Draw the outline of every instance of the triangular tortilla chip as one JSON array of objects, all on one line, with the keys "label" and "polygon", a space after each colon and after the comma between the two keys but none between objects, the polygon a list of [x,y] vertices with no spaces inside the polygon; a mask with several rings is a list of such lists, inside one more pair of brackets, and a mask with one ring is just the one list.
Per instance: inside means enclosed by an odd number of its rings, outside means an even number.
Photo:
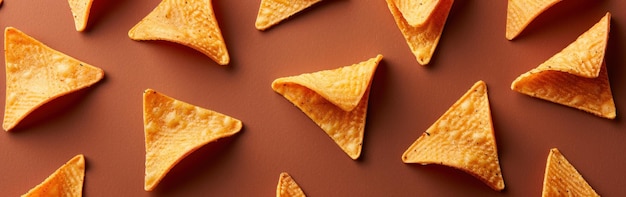
[{"label": "triangular tortilla chip", "polygon": [[55,196],[78,197],[82,196],[83,184],[84,180],[85,162],[83,154],[79,154],[74,157],[66,163],[59,168],[52,174],[41,183],[26,193],[22,197],[51,196]]},{"label": "triangular tortilla chip", "polygon": [[353,159],[357,159],[360,156],[364,131],[369,93],[369,88],[377,66],[382,58],[382,54],[376,57],[360,63],[331,70],[320,71],[313,73],[308,73],[295,76],[276,79],[272,84],[273,90],[282,95],[299,108],[331,137],[342,149],[347,154]]},{"label": "triangular tortilla chip", "polygon": [[586,182],[582,176],[568,160],[562,155],[558,149],[554,148],[550,150],[550,152],[547,161],[543,184],[542,197],[563,196],[587,196],[585,197],[599,196],[591,186]]},{"label": "triangular tortilla chip", "polygon": [[302,190],[292,177],[287,173],[283,171],[280,175],[276,191],[276,197],[304,197],[306,196]]},{"label": "triangular tortilla chip", "polygon": [[145,145],[146,150],[145,173],[145,191],[152,191],[171,169],[186,156],[204,145],[222,138],[237,134],[243,126],[241,121],[217,112],[195,106],[172,98],[150,89],[146,89],[143,94]]},{"label": "triangular tortilla chip", "polygon": [[404,17],[396,4],[395,0],[386,0],[389,8],[395,20],[398,27],[402,33],[413,54],[415,55],[419,64],[426,65],[429,63],[441,37],[448,15],[453,3],[453,0],[441,0],[434,9],[430,15],[422,25],[418,26],[411,26]]},{"label": "triangular tortilla chip", "polygon": [[228,65],[230,58],[225,43],[213,11],[211,0],[188,0],[184,1],[170,0],[163,0],[155,9],[131,29],[128,33],[129,37],[134,40],[163,40],[178,43],[190,47],[203,53],[221,65]]},{"label": "triangular tortilla chip", "polygon": [[492,122],[486,84],[482,81],[477,81],[467,93],[466,93],[455,103],[407,149],[402,156],[402,160],[406,163],[437,164],[448,166],[462,170],[476,177],[495,190],[500,191],[505,187],[499,163],[496,144]]},{"label": "triangular tortilla chip", "polygon": [[616,115],[616,110],[604,61],[604,55],[606,48],[608,37],[610,21],[610,15],[608,12],[607,15],[589,30],[583,34],[574,42],[542,64],[528,72],[521,75],[511,84],[511,89],[528,95],[575,108],[609,119],[614,119]]},{"label": "triangular tortilla chip", "polygon": [[15,127],[23,118],[40,106],[58,97],[65,95],[83,88],[88,87],[102,79],[104,74],[103,70],[80,61],[49,47],[18,30],[12,27],[5,28],[5,50],[6,72],[6,101],[3,128],[8,131]]},{"label": "triangular tortilla chip", "polygon": [[316,3],[320,2],[322,0],[287,0],[289,1],[281,0],[261,0],[260,8],[259,9],[255,24],[255,27],[259,30],[264,30],[279,23],[284,20],[297,13],[311,6]]},{"label": "triangular tortilla chip", "polygon": [[414,27],[423,25],[427,20],[431,16],[435,9],[441,1],[439,0],[393,0],[398,9],[402,14],[403,18],[406,20],[409,25]]},{"label": "triangular tortilla chip", "polygon": [[93,0],[68,0],[69,5],[72,13],[75,24],[75,27],[77,31],[84,31],[86,27],[88,20],[91,6],[93,2]]},{"label": "triangular tortilla chip", "polygon": [[506,37],[508,40],[512,40],[520,34],[535,18],[548,9],[562,0],[508,0],[507,16],[506,29]]}]

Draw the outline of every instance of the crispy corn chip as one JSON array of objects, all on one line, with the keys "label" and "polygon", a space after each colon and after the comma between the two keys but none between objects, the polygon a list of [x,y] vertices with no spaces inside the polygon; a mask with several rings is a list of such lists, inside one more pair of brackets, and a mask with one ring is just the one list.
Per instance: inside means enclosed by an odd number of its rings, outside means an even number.
[{"label": "crispy corn chip", "polygon": [[134,40],[163,40],[178,43],[190,47],[203,53],[221,65],[228,65],[230,58],[225,43],[213,11],[211,0],[163,0],[155,9],[131,29],[128,33],[129,37]]},{"label": "crispy corn chip", "polygon": [[306,196],[302,190],[295,181],[288,173],[284,172],[283,171],[280,175],[276,191],[276,197],[304,197]]},{"label": "crispy corn chip", "polygon": [[259,9],[255,24],[255,27],[259,30],[264,30],[277,24],[295,14],[311,6],[316,3],[320,2],[322,0],[261,0],[260,8]]},{"label": "crispy corn chip", "polygon": [[84,156],[80,154],[74,157],[66,163],[59,168],[52,174],[41,183],[22,196],[23,197],[53,196],[72,197],[78,197],[82,196],[82,192],[84,179],[85,163]]},{"label": "crispy corn chip", "polygon": [[439,4],[440,0],[393,0],[398,9],[402,14],[403,18],[406,20],[409,25],[414,27],[423,25],[431,15],[434,11],[437,5]]},{"label": "crispy corn chip", "polygon": [[69,6],[70,6],[74,21],[76,30],[80,32],[85,30],[88,20],[91,6],[93,2],[93,0],[68,0]]},{"label": "crispy corn chip", "polygon": [[547,161],[543,185],[542,197],[565,196],[585,196],[590,197],[595,196],[599,196],[589,184],[584,179],[571,163],[562,155],[558,149],[554,148],[550,150],[550,152]]},{"label": "crispy corn chip", "polygon": [[574,42],[545,62],[534,69],[518,77],[511,85],[511,89],[528,95],[575,108],[609,119],[614,119],[616,115],[616,110],[604,61],[604,55],[607,43],[610,21],[610,14],[608,13],[600,21],[589,30],[583,34]]},{"label": "crispy corn chip", "polygon": [[548,9],[562,0],[508,0],[507,16],[506,29],[506,37],[508,40],[512,40],[518,36],[535,18]]},{"label": "crispy corn chip", "polygon": [[413,54],[415,55],[419,64],[423,65],[427,65],[430,61],[439,41],[450,10],[454,0],[441,0],[436,6],[428,18],[419,26],[411,26],[403,16],[395,0],[386,0],[389,8],[395,20],[398,27],[402,33]]},{"label": "crispy corn chip", "polygon": [[447,166],[462,170],[476,177],[495,190],[500,191],[505,187],[499,163],[495,138],[492,123],[486,84],[482,81],[477,81],[467,93],[466,93],[410,146],[402,156],[403,163],[438,164]]},{"label": "crispy corn chip", "polygon": [[150,89],[146,89],[143,94],[145,145],[146,149],[145,188],[146,191],[152,191],[169,171],[186,156],[202,146],[216,140],[236,134],[242,129],[242,122],[238,120],[220,113],[198,107],[172,98]]},{"label": "crispy corn chip", "polygon": [[40,106],[56,98],[92,85],[102,79],[104,74],[103,70],[80,61],[49,47],[18,30],[12,27],[5,28],[5,50],[6,72],[6,101],[3,128],[8,131],[15,127],[23,118]]},{"label": "crispy corn chip", "polygon": [[272,84],[273,90],[282,95],[299,108],[331,137],[342,149],[349,156],[353,159],[357,159],[360,156],[364,131],[369,93],[370,84],[377,66],[382,58],[382,54],[378,56],[357,64],[336,69],[304,74],[276,79]]}]

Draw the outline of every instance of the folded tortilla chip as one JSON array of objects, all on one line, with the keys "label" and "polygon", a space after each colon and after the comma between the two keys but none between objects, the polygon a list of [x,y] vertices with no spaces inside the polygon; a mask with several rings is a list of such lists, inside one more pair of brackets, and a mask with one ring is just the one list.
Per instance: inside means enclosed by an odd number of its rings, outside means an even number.
[{"label": "folded tortilla chip", "polygon": [[23,197],[53,196],[72,197],[78,197],[82,196],[83,184],[84,180],[85,162],[84,157],[81,153],[72,158],[66,163],[59,168],[52,174],[41,183],[22,196]]},{"label": "folded tortilla chip", "polygon": [[320,2],[322,0],[261,0],[260,8],[259,9],[255,24],[255,27],[259,30],[264,30],[277,24],[295,14],[311,6],[316,3]]},{"label": "folded tortilla chip", "polygon": [[156,8],[131,29],[128,33],[129,37],[134,40],[163,40],[178,43],[190,47],[203,53],[221,65],[228,65],[230,58],[213,10],[211,0],[163,0]]},{"label": "folded tortilla chip", "polygon": [[518,77],[511,85],[511,89],[528,95],[582,110],[609,119],[614,119],[616,115],[616,110],[609,82],[606,66],[604,62],[604,56],[607,44],[610,24],[610,13],[607,13],[599,22],[564,49],[536,68]]},{"label": "folded tortilla chip", "polygon": [[466,172],[474,176],[482,181],[494,190],[501,191],[505,186],[500,167],[491,116],[486,84],[482,81],[478,81],[431,126],[405,151],[402,157],[403,163],[437,164],[452,167]]},{"label": "folded tortilla chip", "polygon": [[87,25],[88,20],[91,7],[93,0],[68,0],[69,5],[72,13],[75,24],[75,27],[77,31],[84,31]]},{"label": "folded tortilla chip", "polygon": [[508,40],[512,40],[518,36],[532,21],[542,13],[557,3],[562,0],[508,0],[507,16],[506,29],[506,37]]},{"label": "folded tortilla chip", "polygon": [[407,22],[410,26],[420,26],[424,24],[427,20],[431,16],[435,9],[441,1],[439,0],[393,0],[398,9],[402,14],[403,17]]},{"label": "folded tortilla chip", "polygon": [[143,94],[143,108],[146,156],[145,167],[145,184],[144,189],[151,192],[171,169],[185,157],[204,145],[222,138],[237,134],[243,126],[241,121],[217,112],[195,106],[172,98],[150,89],[146,89]]},{"label": "folded tortilla chip", "polygon": [[568,160],[562,155],[558,149],[555,148],[551,149],[547,160],[543,184],[542,197],[565,196],[587,196],[585,197],[600,196],[585,180],[582,176]]},{"label": "folded tortilla chip", "polygon": [[90,86],[103,78],[104,74],[103,70],[85,63],[53,49],[47,46],[22,32],[12,27],[5,28],[5,50],[6,72],[6,101],[3,128],[7,131],[11,130],[25,117],[39,107],[58,97],[65,95]]},{"label": "folded tortilla chip", "polygon": [[[421,25],[412,26],[409,21],[419,21],[414,23],[418,23],[421,19],[406,19],[399,7],[404,5],[395,4],[397,0],[386,0],[389,8],[397,25],[404,37],[412,52],[416,57],[419,64],[426,65],[429,63],[441,37],[448,15],[454,1],[452,0],[442,0],[435,4],[435,7],[429,9],[434,9]],[[409,8],[402,8],[408,11]],[[412,5],[420,5],[414,3]]]},{"label": "folded tortilla chip", "polygon": [[357,159],[361,152],[369,94],[369,88],[378,63],[382,60],[382,54],[378,56],[357,64],[330,70],[321,71],[276,79],[272,84],[272,89],[283,96],[299,108],[331,137],[342,149],[347,154],[353,159]]},{"label": "folded tortilla chip", "polygon": [[288,173],[284,172],[283,171],[280,175],[276,191],[276,197],[304,197],[306,196],[300,187],[295,181]]}]

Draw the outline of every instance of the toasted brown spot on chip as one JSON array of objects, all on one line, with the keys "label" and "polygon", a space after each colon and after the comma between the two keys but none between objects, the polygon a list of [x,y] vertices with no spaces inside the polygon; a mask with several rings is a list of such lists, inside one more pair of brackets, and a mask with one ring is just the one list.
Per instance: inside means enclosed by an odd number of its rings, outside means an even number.
[{"label": "toasted brown spot on chip", "polygon": [[306,196],[300,187],[295,181],[288,173],[284,172],[283,171],[280,175],[276,191],[276,197],[304,197]]},{"label": "toasted brown spot on chip", "polygon": [[589,197],[596,196],[600,196],[585,180],[579,172],[575,168],[561,153],[557,148],[551,149],[547,160],[542,193],[542,197],[567,196],[585,196]]},{"label": "toasted brown spot on chip", "polygon": [[486,84],[482,81],[478,81],[432,125],[405,151],[402,157],[403,163],[438,164],[448,166],[464,171],[476,177],[495,190],[500,191],[505,187],[499,163],[496,144],[492,122]]},{"label": "toasted brown spot on chip", "polygon": [[85,162],[84,157],[81,153],[71,159],[66,163],[59,168],[52,174],[41,183],[26,193],[21,197],[53,196],[57,196],[78,197],[82,196],[83,184],[84,180]]},{"label": "toasted brown spot on chip", "polygon": [[261,0],[261,2],[255,24],[255,27],[259,30],[264,30],[277,24],[295,14],[311,6],[316,3],[320,2],[322,0]]},{"label": "toasted brown spot on chip", "polygon": [[146,151],[145,172],[145,191],[152,191],[169,171],[180,161],[189,154],[204,145],[222,138],[230,136],[239,132],[243,126],[241,121],[217,112],[195,106],[172,98],[150,89],[144,91],[143,95],[145,144]]},{"label": "toasted brown spot on chip", "polygon": [[103,70],[85,63],[53,49],[47,46],[22,32],[12,27],[5,28],[5,50],[6,72],[6,101],[3,128],[7,131],[11,130],[25,117],[40,106],[56,98],[90,86],[103,78],[104,74]]},{"label": "toasted brown spot on chip", "polygon": [[508,40],[512,40],[518,36],[535,18],[548,9],[562,0],[508,0],[507,16],[506,29],[506,37]]},{"label": "toasted brown spot on chip", "polygon": [[228,65],[230,58],[225,43],[213,11],[211,0],[163,0],[156,8],[131,29],[128,33],[129,37],[134,40],[163,40],[178,43],[190,47],[203,53],[221,65]]},{"label": "toasted brown spot on chip", "polygon": [[276,79],[272,84],[273,90],[282,95],[300,109],[329,135],[352,159],[356,159],[360,156],[363,138],[369,94],[369,88],[375,71],[378,64],[382,58],[382,54],[378,56],[357,64],[330,70],[321,71]]},{"label": "toasted brown spot on chip", "polygon": [[93,3],[93,0],[68,0],[69,5],[73,16],[73,19],[75,23],[75,27],[77,31],[84,31],[87,25],[88,20],[92,3]]}]

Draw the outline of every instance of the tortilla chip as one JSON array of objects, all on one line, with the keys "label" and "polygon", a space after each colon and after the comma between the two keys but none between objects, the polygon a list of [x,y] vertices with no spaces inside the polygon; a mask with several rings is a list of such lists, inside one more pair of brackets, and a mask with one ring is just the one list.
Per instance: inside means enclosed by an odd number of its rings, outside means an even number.
[{"label": "tortilla chip", "polygon": [[610,14],[608,13],[600,21],[589,30],[583,34],[574,42],[545,62],[534,69],[518,77],[511,85],[511,89],[528,95],[564,105],[582,110],[609,119],[614,119],[616,115],[616,110],[609,82],[606,66],[604,62],[604,56],[608,39],[610,20]]},{"label": "tortilla chip", "polygon": [[439,4],[440,0],[394,0],[394,3],[402,14],[403,18],[406,20],[409,25],[414,27],[423,25],[431,15],[434,11],[438,4]]},{"label": "tortilla chip", "polygon": [[482,81],[477,81],[467,93],[466,93],[455,103],[406,150],[402,156],[403,163],[438,164],[448,166],[464,171],[476,177],[495,190],[500,191],[505,187],[499,163],[488,97],[486,84]]},{"label": "tortilla chip", "polygon": [[275,80],[272,84],[273,90],[282,95],[300,109],[329,135],[342,149],[347,154],[353,159],[357,159],[360,156],[364,131],[369,93],[369,88],[377,66],[383,56],[378,54],[378,56],[357,64],[352,65],[335,69],[303,74],[296,76],[280,78]]},{"label": "tortilla chip", "polygon": [[548,9],[562,0],[508,0],[507,16],[506,29],[506,37],[508,40],[512,40],[518,36],[535,18]]},{"label": "tortilla chip", "polygon": [[74,157],[66,163],[59,168],[52,174],[41,183],[26,193],[22,197],[51,196],[57,196],[78,197],[82,196],[82,192],[84,179],[85,163],[84,156],[80,154]]},{"label": "tortilla chip", "polygon": [[243,126],[241,121],[217,112],[195,106],[172,98],[150,89],[146,89],[143,94],[145,145],[146,149],[145,188],[146,191],[152,191],[169,171],[179,162],[185,157],[204,145],[222,138],[237,134]]},{"label": "tortilla chip", "polygon": [[306,196],[302,190],[295,181],[288,173],[284,172],[283,171],[280,175],[276,191],[276,197],[304,197]]},{"label": "tortilla chip", "polygon": [[585,196],[589,197],[594,196],[599,196],[590,185],[586,182],[582,176],[568,160],[562,155],[558,149],[554,148],[550,150],[550,152],[547,161],[543,185],[542,197],[563,196]]},{"label": "tortilla chip", "polygon": [[5,28],[5,50],[6,72],[6,101],[3,125],[3,128],[8,131],[15,127],[19,122],[38,107],[56,98],[92,85],[102,79],[104,74],[103,70],[80,61],[49,47],[18,30],[12,27]]},{"label": "tortilla chip", "polygon": [[131,29],[128,33],[129,37],[134,40],[163,40],[178,43],[190,47],[203,53],[221,65],[228,65],[230,58],[225,43],[213,11],[211,0],[188,0],[184,1],[172,0],[163,0],[155,9]]},{"label": "tortilla chip", "polygon": [[76,30],[80,32],[85,30],[87,24],[91,6],[93,2],[93,0],[68,0],[69,5],[74,19],[75,25]]},{"label": "tortilla chip", "polygon": [[402,33],[413,54],[415,55],[419,64],[423,65],[427,65],[430,61],[439,41],[450,10],[454,0],[441,0],[434,9],[430,15],[422,25],[416,26],[411,26],[408,21],[404,17],[398,6],[394,0],[386,0],[389,8],[395,20],[398,27]]},{"label": "tortilla chip", "polygon": [[255,27],[259,30],[264,30],[277,24],[295,14],[311,6],[316,3],[320,2],[322,0],[261,0],[260,8],[259,9],[255,24]]}]

